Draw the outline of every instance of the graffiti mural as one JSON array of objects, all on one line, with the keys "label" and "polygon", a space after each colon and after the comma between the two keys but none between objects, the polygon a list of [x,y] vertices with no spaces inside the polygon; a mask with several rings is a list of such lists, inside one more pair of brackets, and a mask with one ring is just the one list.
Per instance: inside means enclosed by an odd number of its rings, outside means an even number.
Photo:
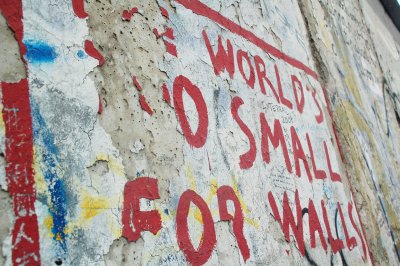
[{"label": "graffiti mural", "polygon": [[[304,6],[287,2],[269,1],[202,1],[198,0],[110,1],[86,1],[0,0],[0,11],[12,33],[23,67],[18,82],[1,75],[1,149],[4,153],[4,176],[0,180],[1,187],[9,196],[12,208],[3,213],[13,220],[8,234],[2,238],[2,253],[5,265],[160,265],[313,264],[357,265],[374,263],[367,229],[370,223],[360,213],[353,173],[347,146],[343,146],[343,124],[336,117],[342,110],[332,103],[330,84],[316,59],[304,15]],[[362,132],[353,132],[361,142],[366,140]],[[386,248],[392,262],[396,250]]]}]

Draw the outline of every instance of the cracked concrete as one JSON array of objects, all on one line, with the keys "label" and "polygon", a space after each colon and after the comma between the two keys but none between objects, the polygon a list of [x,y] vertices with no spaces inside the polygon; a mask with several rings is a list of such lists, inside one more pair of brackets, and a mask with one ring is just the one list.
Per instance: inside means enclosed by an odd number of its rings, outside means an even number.
[{"label": "cracked concrete", "polygon": [[[24,40],[35,44],[25,53],[26,63],[20,58],[17,40],[0,12],[0,82],[16,82],[28,76],[33,140],[36,202],[34,210],[37,216],[40,260],[43,265],[170,265],[180,264],[233,265],[358,265],[365,264],[394,265],[399,263],[400,229],[400,201],[398,196],[400,165],[400,35],[376,0],[341,1],[310,0],[288,1],[268,0],[190,1],[183,0],[119,1],[114,0],[62,1],[22,0]],[[7,188],[7,131],[12,125],[0,118],[0,244],[0,264],[10,264],[17,254],[18,244],[10,237],[14,224],[13,203]],[[189,190],[199,197],[189,205],[187,214],[180,209]],[[145,177],[149,177],[146,188],[131,185]],[[234,195],[219,194],[220,187],[232,189]],[[302,225],[285,230],[287,224],[296,222],[302,218]],[[141,231],[136,242],[128,237],[137,230]],[[86,40],[94,42],[92,51],[86,47]],[[223,218],[225,199],[229,219]],[[191,257],[190,252],[203,247],[202,251]],[[272,134],[267,133],[267,126],[275,126]],[[237,236],[239,223],[244,239]],[[156,194],[150,180],[156,181]],[[351,247],[351,236],[357,242]],[[193,247],[186,242],[186,233]],[[288,222],[292,211],[293,222]]]},{"label": "cracked concrete", "polygon": [[[396,121],[392,103],[388,108],[387,99],[388,95],[397,93],[391,75],[396,68],[392,64],[398,64],[397,49],[394,39],[398,39],[399,33],[388,20],[381,7],[374,1],[340,2],[335,5],[322,1],[300,1],[309,24],[314,26],[310,29],[310,36],[316,40],[317,62],[323,60],[322,76],[331,92],[331,100],[333,108],[337,110],[334,116],[338,128],[338,132],[344,146],[345,153],[349,158],[347,166],[354,192],[366,230],[370,232],[367,236],[376,262],[387,264],[392,264],[398,261],[398,233],[395,228],[397,223],[398,217],[394,210],[399,208],[397,200],[393,200],[392,192],[387,187],[387,182],[392,183],[392,188],[396,190],[398,180],[399,158],[393,153],[399,146],[397,139],[399,127],[393,123]],[[360,141],[360,137],[353,137],[354,132],[363,131],[368,133],[367,147],[364,141]],[[379,33],[379,42],[388,43],[387,50],[380,45],[374,45],[377,41],[374,35]],[[319,22],[324,18],[326,13],[330,16],[327,24]],[[391,158],[389,163],[382,163],[382,158]],[[387,209],[391,210],[392,219],[387,216]],[[371,163],[367,154],[372,154],[374,158]],[[387,26],[383,26],[381,19],[387,21]],[[371,122],[376,121],[376,126],[370,127]],[[359,110],[373,110],[364,112],[362,116]],[[386,135],[390,130],[394,131],[392,135]],[[371,4],[378,8],[372,11]],[[385,117],[389,112],[392,118]],[[383,37],[381,32],[388,33]],[[360,163],[359,156],[364,158]],[[340,82],[344,77],[345,83]],[[325,73],[329,73],[328,80]],[[356,79],[350,75],[357,75]],[[339,70],[339,75],[334,74]],[[380,176],[377,181],[375,176]],[[391,50],[391,54],[386,53]]]}]

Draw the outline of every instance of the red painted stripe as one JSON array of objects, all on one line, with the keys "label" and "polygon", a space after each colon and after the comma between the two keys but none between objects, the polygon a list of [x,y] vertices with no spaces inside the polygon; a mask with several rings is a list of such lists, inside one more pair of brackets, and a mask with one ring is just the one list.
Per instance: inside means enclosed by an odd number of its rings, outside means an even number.
[{"label": "red painted stripe", "polygon": [[171,100],[169,92],[167,87],[166,84],[163,84],[162,87],[163,93],[163,97],[166,102],[170,105],[171,105]]},{"label": "red painted stripe", "polygon": [[176,57],[178,57],[177,52],[176,46],[173,44],[169,42],[164,40],[164,43],[166,47],[166,51],[172,55]]},{"label": "red painted stripe", "polygon": [[132,15],[139,12],[139,11],[137,7],[133,7],[130,11],[130,12]]},{"label": "red painted stripe", "polygon": [[153,32],[156,37],[156,39],[160,39],[158,38],[162,37],[162,33],[161,35],[155,27],[153,30]]},{"label": "red painted stripe", "polygon": [[133,76],[132,79],[134,84],[138,91],[142,91],[142,88],[139,82],[138,81],[136,76]]},{"label": "red painted stripe", "polygon": [[126,21],[130,21],[132,16],[132,15],[129,10],[123,10],[122,15],[122,19]]},{"label": "red painted stripe", "polygon": [[137,7],[134,7],[130,10],[124,10],[122,14],[122,19],[126,21],[130,21],[132,17],[135,14],[139,12],[137,11],[139,11]]},{"label": "red painted stripe", "polygon": [[293,58],[274,47],[255,35],[255,34],[245,29],[239,25],[235,23],[209,7],[198,0],[175,0],[186,8],[192,10],[196,14],[206,17],[210,19],[234,33],[241,36],[271,55],[278,58],[283,60],[294,67],[304,71],[306,73],[318,81],[318,77],[317,73],[301,62]]},{"label": "red painted stripe", "polygon": [[102,106],[102,100],[99,94],[98,98],[99,97],[98,112],[98,114],[102,114],[103,109]]},{"label": "red painted stripe", "polygon": [[84,48],[86,53],[90,56],[98,60],[99,62],[99,66],[101,66],[104,64],[105,60],[103,56],[94,46],[93,42],[89,40],[86,40],[84,44]]},{"label": "red painted stripe", "polygon": [[172,28],[168,27],[167,27],[165,32],[163,33],[163,37],[164,36],[172,40],[174,40],[174,32]]},{"label": "red painted stripe", "polygon": [[72,4],[73,10],[76,16],[82,19],[83,19],[89,16],[88,15],[85,11],[84,8],[84,0],[72,0]]},{"label": "red painted stripe", "polygon": [[36,198],[35,183],[33,169],[33,142],[31,112],[29,97],[29,87],[27,79],[23,79],[17,83],[1,83],[3,99],[3,118],[5,123],[6,139],[6,174],[9,194],[13,200],[15,220],[14,227],[12,233],[12,259],[13,265],[40,265],[39,240],[38,223],[34,205]]},{"label": "red painted stripe", "polygon": [[160,33],[159,32],[156,28],[153,29],[153,33],[154,33],[157,39],[161,37],[165,36],[165,37],[170,39],[173,40],[175,39],[174,34],[174,32],[172,28],[168,27],[167,27],[165,31],[166,32]]},{"label": "red painted stripe", "polygon": [[75,15],[79,18],[86,18],[88,17],[88,13],[85,12],[85,0],[72,0],[72,8],[74,11]]},{"label": "red painted stripe", "polygon": [[144,95],[140,95],[139,98],[140,104],[142,109],[147,112],[150,116],[153,115],[153,111],[149,105],[148,104],[146,99]]},{"label": "red painted stripe", "polygon": [[160,8],[161,12],[162,16],[163,16],[168,19],[169,19],[169,15],[167,10],[165,8],[161,7]]},{"label": "red painted stripe", "polygon": [[[33,168],[33,138],[28,79],[23,79],[16,83],[11,83],[1,82],[2,98],[3,108],[2,113],[5,126],[6,140],[5,138],[6,150],[5,158],[6,162],[6,177],[8,185],[8,190],[13,202],[13,208],[15,219],[14,226],[12,232],[12,261],[13,265],[40,265],[40,243],[37,217],[34,204],[36,199],[35,182]],[[21,57],[25,64],[26,70],[26,62],[23,56],[26,54],[26,48],[23,43],[22,0],[0,0],[0,11],[5,17],[10,28],[14,31],[14,35],[19,45],[20,53]]]}]

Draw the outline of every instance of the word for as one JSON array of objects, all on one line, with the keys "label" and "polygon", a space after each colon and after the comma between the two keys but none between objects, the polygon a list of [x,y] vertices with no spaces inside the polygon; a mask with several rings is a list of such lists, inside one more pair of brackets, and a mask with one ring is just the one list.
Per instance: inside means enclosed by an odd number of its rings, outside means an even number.
[{"label": "word for", "polygon": [[[316,248],[316,233],[324,250],[327,251],[327,243],[329,243],[334,254],[345,248],[344,240],[332,234],[335,227],[337,235],[337,212],[340,217],[340,224],[344,234],[347,248],[351,250],[357,246],[356,236],[350,236],[348,224],[345,220],[345,216],[340,203],[337,203],[337,209],[334,221],[334,227],[331,223],[323,199],[320,203],[325,231],[320,221],[314,202],[310,198],[307,207],[301,207],[298,190],[295,190],[295,214],[290,206],[288,195],[284,192],[280,211],[272,192],[268,192],[268,201],[275,220],[279,222],[286,241],[290,242],[290,231],[292,231],[300,253],[305,257],[304,232],[304,215],[308,213],[308,230],[311,244],[311,248]],[[179,248],[184,254],[189,263],[196,265],[204,264],[209,259],[217,241],[213,218],[210,210],[203,198],[194,191],[189,189],[182,194],[177,207],[176,218],[176,236]],[[125,185],[122,218],[123,227],[122,235],[130,241],[137,241],[140,237],[141,232],[147,231],[155,234],[162,229],[161,216],[157,210],[145,211],[140,211],[140,199],[144,198],[151,200],[159,199],[157,178],[142,177],[129,182]],[[221,221],[231,221],[235,238],[244,261],[250,258],[250,251],[243,232],[244,228],[244,218],[239,199],[233,189],[228,186],[220,186],[217,191],[219,217]],[[191,203],[199,209],[203,226],[203,231],[199,246],[195,248],[190,237],[188,219]],[[347,205],[347,212],[351,225],[361,242],[364,261],[367,257],[367,250],[366,243],[359,226],[353,216],[353,207],[350,201]],[[233,213],[228,212],[228,201],[232,201],[234,209]]]},{"label": "word for", "polygon": [[[176,235],[179,247],[183,252],[190,263],[194,265],[200,265],[205,263],[209,258],[216,244],[216,237],[213,219],[211,212],[205,201],[197,193],[192,190],[187,190],[181,196],[178,204],[176,218]],[[147,211],[140,211],[140,198],[152,200],[159,199],[158,184],[156,179],[148,177],[142,177],[126,183],[124,190],[124,199],[122,217],[123,228],[122,229],[122,235],[130,241],[137,241],[140,237],[141,232],[146,231],[156,234],[162,227],[160,214],[157,210]],[[242,210],[239,199],[232,188],[228,186],[222,186],[217,191],[220,221],[232,221],[233,225],[233,231],[237,241],[239,249],[245,261],[250,257],[249,249],[243,233],[244,219]],[[204,227],[202,236],[199,247],[196,249],[193,245],[189,235],[188,220],[190,205],[194,204],[200,211]],[[228,213],[228,201],[232,201],[234,208],[234,214]]]}]

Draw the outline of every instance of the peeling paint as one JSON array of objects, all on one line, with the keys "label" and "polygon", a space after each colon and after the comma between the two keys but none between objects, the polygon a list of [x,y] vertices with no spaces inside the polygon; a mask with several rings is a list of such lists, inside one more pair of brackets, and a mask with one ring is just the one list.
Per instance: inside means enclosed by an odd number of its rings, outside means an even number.
[{"label": "peeling paint", "polygon": [[389,25],[373,0],[331,2],[327,1],[303,0],[296,2],[236,0],[223,1],[195,0],[109,1],[61,1],[24,0],[13,2],[0,0],[0,36],[4,43],[0,49],[1,110],[0,125],[0,216],[8,218],[0,220],[1,264],[10,265],[182,265],[239,265],[249,264],[344,265],[399,264],[400,204],[398,196],[400,160],[398,152],[400,131],[398,106],[400,34]]}]

